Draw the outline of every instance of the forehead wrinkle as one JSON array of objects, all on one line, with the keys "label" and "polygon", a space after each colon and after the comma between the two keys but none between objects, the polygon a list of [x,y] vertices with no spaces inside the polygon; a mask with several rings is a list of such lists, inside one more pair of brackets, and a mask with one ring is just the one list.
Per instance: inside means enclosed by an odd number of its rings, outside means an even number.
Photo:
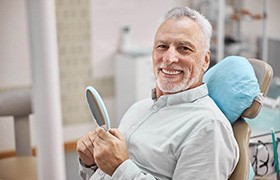
[{"label": "forehead wrinkle", "polygon": [[[163,22],[159,27],[156,32],[155,37],[155,43],[161,42],[168,43],[175,41],[182,42],[182,44],[185,44],[196,49],[199,47],[195,47],[203,44],[202,43],[203,35],[199,26],[195,21],[186,17],[182,17],[184,18],[174,19],[170,19]],[[175,34],[177,39],[172,39],[174,38],[174,34]],[[192,33],[195,32],[197,33]]]}]

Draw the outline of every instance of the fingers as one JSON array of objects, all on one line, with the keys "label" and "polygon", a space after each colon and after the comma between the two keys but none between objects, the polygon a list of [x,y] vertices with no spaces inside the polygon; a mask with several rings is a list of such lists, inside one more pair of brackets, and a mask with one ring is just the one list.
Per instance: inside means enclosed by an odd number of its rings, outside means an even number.
[{"label": "fingers", "polygon": [[97,127],[95,131],[96,133],[96,137],[94,141],[93,142],[95,149],[96,150],[100,145],[101,147],[103,143],[104,145],[105,141],[107,141],[109,139],[109,135],[108,137],[107,133],[103,128],[99,127],[98,128]]},{"label": "fingers", "polygon": [[86,166],[90,166],[94,164],[95,164],[93,152],[93,150],[91,151],[89,151],[87,147],[86,147],[82,141],[78,144],[77,145],[77,152],[80,159]]},{"label": "fingers", "polygon": [[80,144],[78,144],[78,150],[77,148],[78,152],[80,152],[87,156],[93,156],[92,147],[94,146],[90,145],[90,147],[83,141],[82,140]]},{"label": "fingers", "polygon": [[97,135],[100,139],[105,140],[111,137],[110,136],[102,127],[97,127],[95,131]]},{"label": "fingers", "polygon": [[90,148],[92,149],[94,146],[93,147],[93,142],[94,142],[96,137],[96,133],[94,130],[93,132],[91,131],[89,132],[87,137],[88,137],[87,141],[88,139],[87,143],[88,141],[88,145],[89,144],[88,140],[89,142],[90,140],[91,146]]},{"label": "fingers", "polygon": [[78,140],[77,144],[77,148],[76,148],[78,152],[82,152],[84,154],[88,156],[92,156],[93,154],[93,149],[94,147],[93,143],[96,137],[96,132],[94,131],[92,132],[90,132],[84,136],[80,139]]},{"label": "fingers", "polygon": [[92,132],[90,132],[81,138],[77,141],[77,145],[76,149],[80,159],[87,165],[91,165],[95,163],[94,160],[94,147],[93,143],[96,137],[96,132],[94,131]]},{"label": "fingers", "polygon": [[109,129],[109,132],[107,132],[102,128],[97,128],[96,131],[96,137],[93,143],[95,145],[93,145],[95,149],[101,146],[108,146],[110,144],[114,144],[119,141],[125,143],[125,139],[122,135],[118,129]]},{"label": "fingers", "polygon": [[125,140],[121,140],[124,139],[119,130],[115,129],[110,129],[107,133],[104,129],[100,128],[96,128],[96,137],[94,143],[94,158],[96,163],[101,170],[107,174],[112,175],[116,168],[123,162],[127,159],[128,159],[128,152]]},{"label": "fingers", "polygon": [[[116,138],[120,140],[123,140],[123,136],[122,135],[118,129],[109,129],[109,133],[107,132],[102,128],[98,127],[97,129],[96,127],[96,133],[99,138],[103,140],[104,140],[115,137]],[[111,136],[112,135],[114,136]]]},{"label": "fingers", "polygon": [[111,134],[120,140],[124,140],[123,136],[122,135],[118,129],[109,129],[110,134]]},{"label": "fingers", "polygon": [[94,139],[95,141],[96,133],[94,132],[90,132],[82,139],[83,141],[83,142],[90,152],[92,152],[94,147],[93,145]]}]

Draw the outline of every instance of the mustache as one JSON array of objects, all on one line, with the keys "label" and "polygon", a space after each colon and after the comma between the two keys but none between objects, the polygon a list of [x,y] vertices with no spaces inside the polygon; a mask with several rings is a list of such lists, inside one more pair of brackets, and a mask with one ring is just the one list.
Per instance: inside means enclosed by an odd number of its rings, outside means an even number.
[{"label": "mustache", "polygon": [[174,69],[182,71],[185,70],[183,68],[177,65],[173,64],[169,64],[162,62],[164,63],[159,64],[159,68],[165,68]]}]

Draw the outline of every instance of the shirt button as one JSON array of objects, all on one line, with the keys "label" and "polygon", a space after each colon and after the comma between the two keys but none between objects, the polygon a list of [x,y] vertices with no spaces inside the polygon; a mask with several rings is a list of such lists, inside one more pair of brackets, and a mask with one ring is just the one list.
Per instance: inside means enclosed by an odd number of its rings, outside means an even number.
[{"label": "shirt button", "polygon": [[155,105],[153,108],[155,110],[159,109],[157,108],[159,107]]},{"label": "shirt button", "polygon": [[99,173],[102,177],[105,173],[103,171],[99,171]]},{"label": "shirt button", "polygon": [[135,129],[137,127],[134,125],[130,127],[132,128],[130,129]]}]

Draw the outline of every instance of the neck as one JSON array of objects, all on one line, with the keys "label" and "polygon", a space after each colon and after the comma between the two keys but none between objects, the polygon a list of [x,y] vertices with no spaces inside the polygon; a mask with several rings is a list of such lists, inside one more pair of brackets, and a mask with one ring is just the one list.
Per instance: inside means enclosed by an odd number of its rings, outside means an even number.
[{"label": "neck", "polygon": [[[158,87],[157,85],[155,89],[156,93],[155,91],[156,95],[155,93],[156,97],[157,100],[160,96],[170,94],[180,93],[178,92],[170,93],[161,91]],[[195,88],[196,87],[197,87],[203,84],[202,82],[200,83],[197,84],[197,85],[189,87],[190,88],[180,91],[180,92]]]}]

